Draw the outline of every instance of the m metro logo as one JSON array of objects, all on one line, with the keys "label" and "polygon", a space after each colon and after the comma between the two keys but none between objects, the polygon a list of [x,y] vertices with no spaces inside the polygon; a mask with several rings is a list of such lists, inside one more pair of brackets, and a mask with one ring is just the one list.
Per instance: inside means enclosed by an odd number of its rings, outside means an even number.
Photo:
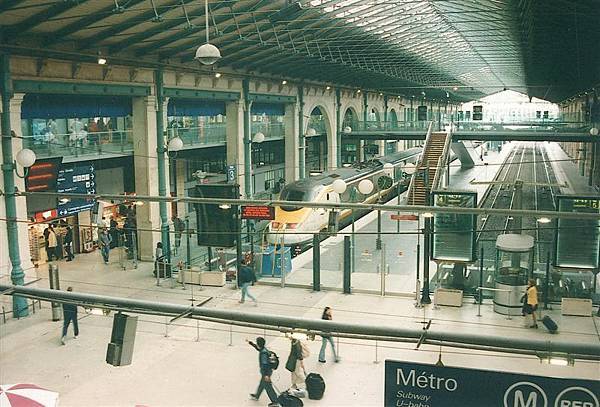
[{"label": "m metro logo", "polygon": [[508,388],[504,395],[504,407],[548,407],[548,401],[546,393],[544,392],[542,388],[534,383],[528,382],[518,382]]}]

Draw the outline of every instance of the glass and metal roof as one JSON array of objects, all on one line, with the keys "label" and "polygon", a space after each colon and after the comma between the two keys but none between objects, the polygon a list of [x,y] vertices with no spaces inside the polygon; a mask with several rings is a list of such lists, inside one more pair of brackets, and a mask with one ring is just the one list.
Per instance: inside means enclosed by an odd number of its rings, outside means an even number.
[{"label": "glass and metal roof", "polygon": [[[410,96],[424,93],[428,96],[469,100],[508,88],[553,101],[559,101],[600,84],[600,2],[595,0],[326,0],[209,0],[210,42],[219,47],[223,56],[216,69],[248,71],[268,76],[336,84]],[[201,69],[193,59],[196,48],[205,42],[204,0],[5,0],[0,3],[0,50],[43,57],[55,56],[83,60],[102,54],[112,61],[152,66],[159,64]]]}]

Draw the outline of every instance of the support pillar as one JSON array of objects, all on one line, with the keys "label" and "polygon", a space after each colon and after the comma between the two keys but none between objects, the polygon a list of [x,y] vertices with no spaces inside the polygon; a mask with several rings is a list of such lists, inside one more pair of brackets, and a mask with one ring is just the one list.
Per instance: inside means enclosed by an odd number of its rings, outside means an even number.
[{"label": "support pillar", "polygon": [[341,167],[342,163],[341,153],[342,149],[342,137],[341,130],[342,122],[341,113],[342,115],[341,108],[341,91],[338,87],[335,91],[336,120],[335,123],[335,137],[337,141],[336,152],[337,163],[336,167]]},{"label": "support pillar", "polygon": [[299,161],[299,139],[297,136],[299,127],[298,124],[298,106],[295,104],[285,104],[285,134],[284,138],[285,142],[285,179],[287,184],[297,180],[299,176],[299,168],[296,166]]},{"label": "support pillar", "polygon": [[[135,190],[140,195],[159,195],[158,181],[157,177],[158,171],[158,162],[156,154],[158,150],[157,141],[157,101],[155,96],[133,97],[133,131]],[[137,206],[136,213],[138,236],[139,253],[141,261],[153,261],[155,247],[157,242],[162,240],[160,229],[161,223],[160,211],[158,202],[146,202],[141,206]]]},{"label": "support pillar", "polygon": [[243,156],[244,170],[243,172],[244,176],[244,189],[245,197],[248,198],[252,197],[253,193],[251,173],[251,117],[251,104],[249,86],[249,79],[244,79],[242,84],[243,92],[243,140],[244,152]]},{"label": "support pillar", "polygon": [[299,178],[302,179],[306,178],[306,142],[304,126],[304,88],[301,84],[298,88],[298,131],[299,153],[299,159],[298,163],[299,171]]},{"label": "support pillar", "polygon": [[246,154],[244,142],[245,132],[244,122],[246,115],[243,101],[234,101],[226,103],[226,137],[227,159],[227,164],[235,166],[236,170],[237,183],[240,185],[240,190],[247,194],[246,188],[245,157]]},{"label": "support pillar", "polygon": [[[2,105],[2,113],[0,118],[2,135],[2,164],[4,195],[6,218],[6,223],[8,246],[8,252],[11,264],[11,282],[15,285],[24,285],[24,279],[25,275],[21,265],[21,259],[19,247],[19,233],[17,223],[17,206],[15,192],[15,170],[11,130],[11,118],[10,107],[13,90],[10,69],[10,56],[3,53],[0,57],[0,74],[1,76],[0,85]],[[28,316],[28,307],[26,298],[18,296],[13,296],[13,316],[17,318]]]}]

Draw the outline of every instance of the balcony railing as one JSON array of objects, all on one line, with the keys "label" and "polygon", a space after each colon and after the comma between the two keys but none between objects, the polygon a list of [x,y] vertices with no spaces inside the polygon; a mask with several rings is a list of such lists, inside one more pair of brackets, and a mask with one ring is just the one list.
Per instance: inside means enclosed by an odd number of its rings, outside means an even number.
[{"label": "balcony railing", "polygon": [[46,133],[42,135],[27,136],[23,138],[23,147],[33,150],[38,158],[57,157],[61,156],[63,157],[111,154],[121,154],[133,152],[133,139],[131,130],[115,130],[106,132],[89,132],[83,131],[75,133],[61,134]]},{"label": "balcony railing", "polygon": [[185,146],[200,146],[210,144],[224,144],[226,141],[226,123],[214,123],[212,124],[206,124],[202,126],[195,127],[173,128],[169,128],[167,132],[170,139],[178,135],[182,140]]},{"label": "balcony railing", "polygon": [[259,132],[263,133],[266,139],[280,139],[284,138],[285,134],[285,123],[273,123],[253,122],[251,128],[252,137]]}]

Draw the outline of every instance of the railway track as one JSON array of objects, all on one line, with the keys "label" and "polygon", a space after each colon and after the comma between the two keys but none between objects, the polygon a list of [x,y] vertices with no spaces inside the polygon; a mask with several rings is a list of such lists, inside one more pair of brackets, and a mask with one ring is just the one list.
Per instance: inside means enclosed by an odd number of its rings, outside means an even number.
[{"label": "railway track", "polygon": [[[556,179],[543,145],[532,143],[522,143],[516,145],[507,157],[479,206],[485,208],[493,208],[514,209],[519,205],[515,190],[515,181],[520,180],[524,182],[522,189],[521,209],[534,210],[555,210],[555,195],[559,192],[559,188],[547,184],[556,184]],[[518,220],[508,216],[490,215],[479,220],[477,242],[484,251],[484,258],[491,262],[495,257],[495,242],[498,236],[503,233],[522,233],[533,235],[536,243],[534,260],[539,263],[544,263],[552,247],[553,237],[553,230],[551,224],[540,224],[535,217],[522,217],[520,227]]]}]

